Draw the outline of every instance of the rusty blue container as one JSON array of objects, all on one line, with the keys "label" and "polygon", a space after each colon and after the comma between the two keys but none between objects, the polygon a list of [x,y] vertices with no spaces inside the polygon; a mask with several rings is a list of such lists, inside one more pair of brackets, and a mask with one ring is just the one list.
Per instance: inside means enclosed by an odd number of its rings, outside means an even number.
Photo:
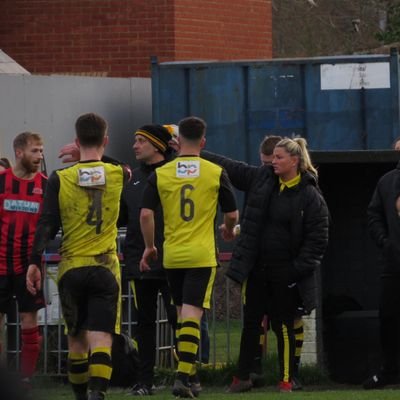
[{"label": "rusty blue container", "polygon": [[310,149],[318,151],[346,151],[388,149],[399,134],[399,63],[397,51],[393,50],[390,55],[370,55],[274,60],[222,62],[186,62],[158,64],[154,58],[152,64],[153,121],[162,123],[175,122],[186,116],[195,115],[204,118],[208,123],[207,147],[236,158],[250,162],[258,162],[257,148],[262,138],[269,132],[286,136],[299,135],[307,138]]}]

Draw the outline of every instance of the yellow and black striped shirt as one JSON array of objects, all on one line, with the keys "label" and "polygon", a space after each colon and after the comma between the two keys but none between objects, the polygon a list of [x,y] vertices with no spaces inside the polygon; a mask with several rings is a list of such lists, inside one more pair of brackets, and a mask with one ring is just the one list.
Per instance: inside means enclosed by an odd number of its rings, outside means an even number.
[{"label": "yellow and black striped shirt", "polygon": [[70,167],[53,172],[49,179],[44,201],[43,211],[37,229],[32,256],[32,261],[39,265],[38,260],[47,243],[57,232],[60,226],[63,232],[62,243],[60,251],[61,259],[59,266],[59,279],[68,269],[80,267],[101,265],[114,271],[119,265],[116,250],[117,222],[119,211],[120,197],[123,186],[128,177],[126,170],[120,165],[98,161],[89,161],[78,163]]},{"label": "yellow and black striped shirt", "polygon": [[210,267],[217,266],[216,251],[215,225],[218,202],[222,212],[231,212],[236,210],[236,200],[229,180],[224,170],[219,166],[196,156],[181,156],[159,168],[155,172],[150,178],[144,192],[142,207],[155,210],[158,204],[161,203],[164,217],[164,268],[187,268]]}]

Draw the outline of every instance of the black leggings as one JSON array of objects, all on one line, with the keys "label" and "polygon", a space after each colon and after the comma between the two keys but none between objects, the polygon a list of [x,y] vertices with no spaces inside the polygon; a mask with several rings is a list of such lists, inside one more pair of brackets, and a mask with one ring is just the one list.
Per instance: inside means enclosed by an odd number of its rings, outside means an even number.
[{"label": "black leggings", "polygon": [[271,282],[266,280],[264,271],[261,269],[253,272],[249,277],[243,288],[243,326],[240,347],[238,376],[240,380],[245,380],[249,379],[249,374],[254,367],[254,360],[259,353],[260,328],[264,314],[267,314],[271,322],[272,328],[277,336],[278,353],[280,368],[280,380],[290,382],[293,374],[293,370],[295,362],[295,350],[296,344],[294,328],[294,319],[298,316],[299,296],[297,286],[291,288],[284,282]]}]

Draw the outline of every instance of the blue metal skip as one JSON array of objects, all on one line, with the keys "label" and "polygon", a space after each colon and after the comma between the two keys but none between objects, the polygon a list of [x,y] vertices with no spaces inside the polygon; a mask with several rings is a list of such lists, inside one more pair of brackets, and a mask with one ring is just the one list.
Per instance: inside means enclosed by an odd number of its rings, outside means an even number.
[{"label": "blue metal skip", "polygon": [[225,62],[187,62],[158,64],[154,58],[152,64],[153,121],[163,123],[174,123],[186,116],[195,115],[204,118],[208,123],[207,148],[252,163],[258,163],[257,147],[266,134],[274,133],[286,136],[299,135],[307,138],[310,149],[317,151],[346,151],[388,149],[399,134],[399,57],[394,49],[390,55],[347,56],[300,59]]}]

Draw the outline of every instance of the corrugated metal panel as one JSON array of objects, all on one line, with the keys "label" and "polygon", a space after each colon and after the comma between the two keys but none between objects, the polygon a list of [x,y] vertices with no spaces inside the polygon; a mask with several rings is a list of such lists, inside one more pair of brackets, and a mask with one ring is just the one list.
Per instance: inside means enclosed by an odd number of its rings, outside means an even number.
[{"label": "corrugated metal panel", "polygon": [[399,132],[399,113],[398,56],[396,51],[390,55],[325,57],[305,59],[224,62],[207,62],[167,63],[159,64],[153,59],[153,115],[156,122],[176,122],[187,115],[198,115],[208,122],[208,147],[233,157],[251,162],[258,162],[257,147],[263,136],[271,132],[287,136],[300,135],[307,138],[311,149],[321,151],[365,150],[388,149]]}]

